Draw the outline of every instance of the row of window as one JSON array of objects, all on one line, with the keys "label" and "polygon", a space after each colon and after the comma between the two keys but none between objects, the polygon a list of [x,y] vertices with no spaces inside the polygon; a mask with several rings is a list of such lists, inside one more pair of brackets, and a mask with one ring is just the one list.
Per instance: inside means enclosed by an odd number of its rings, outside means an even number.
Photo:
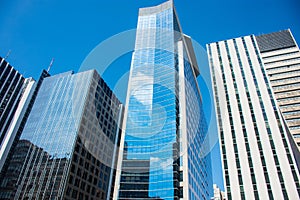
[{"label": "row of window", "polygon": [[[287,143],[287,141],[283,126],[282,126],[279,115],[279,112],[276,107],[274,98],[273,98],[269,83],[267,77],[262,60],[259,56],[259,51],[254,38],[252,34],[251,39],[251,41],[255,51],[257,58],[259,62],[261,71],[263,75],[264,80],[267,87],[268,94],[272,104],[273,110],[273,111],[275,115],[280,133],[286,153],[290,166],[295,183],[296,187],[297,189],[298,187],[298,193],[300,196],[300,189],[299,191],[300,186],[298,177],[296,173],[293,161],[291,157],[291,153]],[[283,195],[286,199],[287,198],[287,194],[286,190],[285,185],[286,184],[282,183],[281,184]],[[277,172],[279,177],[283,176],[281,170],[279,166],[277,166]],[[274,153],[274,158],[275,162],[278,162],[278,157]],[[271,138],[270,141],[271,147],[274,146],[273,140]]]},{"label": "row of window", "polygon": [[[211,46],[212,45],[208,45],[209,58],[211,69],[212,74],[213,88],[217,114],[218,115],[217,119],[219,130],[220,138],[219,138],[221,142],[224,141],[224,135],[222,118],[221,116],[220,101],[218,93],[217,83],[216,79],[215,68],[213,61]],[[225,173],[225,177],[226,183],[225,188],[226,186],[227,195],[229,200],[232,199],[231,194],[231,190],[229,178],[227,161],[227,157],[226,153],[225,144],[222,143],[221,145],[221,149],[223,164],[224,169]]]},{"label": "row of window", "polygon": [[[244,191],[242,185],[243,187],[243,181],[240,168],[241,168],[240,163],[239,154],[236,139],[236,132],[234,128],[232,112],[231,104],[230,101],[227,86],[228,88],[226,81],[225,72],[223,64],[222,55],[220,58],[219,56],[219,61],[222,73],[223,87],[224,85],[225,94],[227,103],[227,107],[229,118],[230,126],[232,127],[231,129],[232,139],[234,151],[235,158],[235,162],[237,169],[238,180],[240,187],[240,191],[241,199],[245,199]],[[230,63],[231,70],[231,74],[233,79],[233,83],[235,87],[236,93],[237,96],[237,86],[235,80],[235,76],[233,72],[232,64]],[[230,62],[231,61],[228,46],[226,42],[225,43],[226,49],[229,61]],[[221,51],[220,48],[219,43],[216,43],[217,47],[218,55],[221,55]],[[223,153],[227,153],[225,148],[222,149],[225,150]],[[230,198],[230,193],[228,196],[229,200]],[[229,179],[230,178],[227,178],[227,182]],[[226,161],[226,165],[227,167],[227,163]]]},{"label": "row of window", "polygon": [[271,56],[263,57],[264,63],[268,63],[276,61],[284,60],[286,59],[300,56],[299,51],[295,51],[287,53],[273,55]]},{"label": "row of window", "polygon": [[288,65],[284,65],[274,68],[268,68],[267,70],[268,74],[275,74],[273,75],[279,74],[284,72],[288,72],[295,71],[300,69],[300,64],[296,63],[298,64]]}]

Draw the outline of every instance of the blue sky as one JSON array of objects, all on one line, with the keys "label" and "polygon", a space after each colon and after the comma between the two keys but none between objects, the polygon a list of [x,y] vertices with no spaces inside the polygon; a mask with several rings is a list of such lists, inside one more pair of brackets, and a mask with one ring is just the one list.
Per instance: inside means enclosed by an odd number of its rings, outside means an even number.
[{"label": "blue sky", "polygon": [[[165,1],[162,0],[88,0],[84,1],[52,0],[12,0],[1,2],[0,15],[0,56],[5,57],[8,51],[12,50],[8,60],[13,66],[27,77],[32,76],[36,79],[43,68],[47,68],[52,58],[55,60],[50,73],[55,74],[69,70],[77,71],[86,57],[98,44],[116,34],[136,27],[138,12],[138,8],[156,5]],[[199,0],[175,0],[175,5],[183,31],[204,47],[209,43],[251,34],[262,34],[290,28],[296,40],[300,41],[300,22],[299,18],[300,4],[299,0],[256,0],[246,1],[230,0],[226,1],[218,0],[203,1]],[[128,71],[130,63],[130,54],[126,54],[114,62],[108,72],[104,74],[104,79],[112,87],[122,74]],[[214,156],[215,181],[222,187],[219,158]],[[201,72],[207,75],[207,66],[198,60]],[[202,88],[203,93],[208,93],[206,89]],[[215,147],[213,153],[217,156]]]},{"label": "blue sky", "polygon": [[[12,50],[8,61],[27,76],[37,77],[42,68],[47,68],[53,56],[55,60],[51,73],[53,74],[69,70],[77,70],[86,56],[97,44],[111,36],[120,32],[135,28],[137,23],[138,8],[159,4],[164,0],[111,0],[107,1],[91,0],[84,1],[54,0],[13,0],[1,2],[0,22],[1,26],[0,35],[0,55],[5,56],[7,51]],[[183,31],[204,46],[208,43],[245,35],[267,33],[284,29],[291,28],[296,40],[300,41],[300,22],[299,18],[300,4],[299,0],[253,0],[249,1],[227,0],[212,0],[208,1],[194,0],[174,0]]]}]

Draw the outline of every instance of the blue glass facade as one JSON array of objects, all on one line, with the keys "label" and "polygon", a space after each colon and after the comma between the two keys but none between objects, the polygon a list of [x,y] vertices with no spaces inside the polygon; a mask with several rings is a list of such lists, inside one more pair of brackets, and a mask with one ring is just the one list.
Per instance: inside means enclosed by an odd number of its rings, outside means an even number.
[{"label": "blue glass facade", "polygon": [[187,37],[182,34],[173,5],[172,0],[155,7],[140,9],[137,29],[135,50],[133,54],[124,119],[125,127],[123,158],[120,162],[121,172],[117,195],[119,199],[130,199],[134,198],[141,199],[210,199],[212,188],[210,165],[210,158],[202,152],[204,138],[206,134],[207,128],[202,109],[201,98],[196,80],[197,70],[191,64],[186,42]]},{"label": "blue glass facade", "polygon": [[101,78],[96,71],[92,70],[75,74],[68,72],[51,77],[45,79],[41,87],[34,105],[23,132],[18,143],[14,154],[9,164],[7,175],[1,183],[0,195],[1,199],[93,199],[105,199],[110,197],[111,185],[114,185],[115,163],[115,149],[117,145],[120,132],[119,127],[119,123],[122,112],[122,107],[119,101]]},{"label": "blue glass facade", "polygon": [[[207,123],[204,115],[203,106],[196,79],[190,63],[185,59],[184,60],[185,91],[186,109],[186,126],[187,138],[188,148],[187,146],[188,154],[188,180],[190,188],[189,189],[189,199],[210,199],[212,193],[211,189],[213,184],[212,179],[211,160],[208,148],[208,144],[204,143],[209,141],[204,138],[208,137],[207,133],[208,129]],[[185,58],[188,56],[186,54]]]}]

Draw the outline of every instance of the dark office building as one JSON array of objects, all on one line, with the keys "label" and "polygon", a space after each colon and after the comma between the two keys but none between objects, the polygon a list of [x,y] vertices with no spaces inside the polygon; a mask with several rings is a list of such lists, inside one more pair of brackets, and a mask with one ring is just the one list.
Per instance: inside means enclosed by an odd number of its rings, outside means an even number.
[{"label": "dark office building", "polygon": [[120,130],[119,126],[122,119],[122,106],[119,101],[103,80],[100,77],[96,71],[92,70],[75,74],[68,72],[45,78],[39,92],[20,139],[16,147],[5,176],[0,182],[0,199],[109,199],[113,189],[117,156]]}]

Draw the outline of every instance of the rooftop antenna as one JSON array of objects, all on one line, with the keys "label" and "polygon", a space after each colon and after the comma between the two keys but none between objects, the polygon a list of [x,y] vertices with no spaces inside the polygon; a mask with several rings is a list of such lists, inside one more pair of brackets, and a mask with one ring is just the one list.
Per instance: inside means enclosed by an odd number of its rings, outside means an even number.
[{"label": "rooftop antenna", "polygon": [[6,60],[9,56],[11,52],[11,50],[9,50],[4,59]]},{"label": "rooftop antenna", "polygon": [[48,67],[47,72],[49,72],[53,64],[54,60],[54,59],[53,57]]}]

